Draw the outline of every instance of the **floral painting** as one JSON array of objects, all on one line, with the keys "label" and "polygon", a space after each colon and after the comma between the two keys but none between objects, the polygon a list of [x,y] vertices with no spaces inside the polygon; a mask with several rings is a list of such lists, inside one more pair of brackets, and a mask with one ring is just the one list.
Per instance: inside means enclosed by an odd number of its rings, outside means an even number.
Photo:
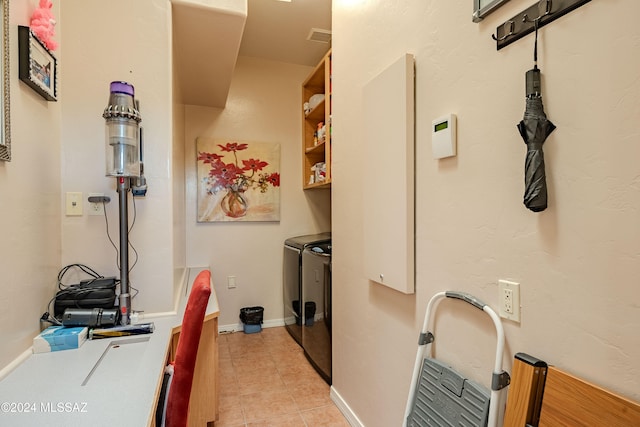
[{"label": "floral painting", "polygon": [[198,222],[239,221],[280,221],[280,143],[246,142],[208,138],[198,138],[196,146],[198,187],[197,196],[197,210]]}]

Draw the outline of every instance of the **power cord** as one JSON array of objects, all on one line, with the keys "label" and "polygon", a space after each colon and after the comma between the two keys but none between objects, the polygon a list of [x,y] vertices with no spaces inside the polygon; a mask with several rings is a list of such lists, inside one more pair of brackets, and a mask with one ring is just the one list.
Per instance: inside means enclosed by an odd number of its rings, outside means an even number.
[{"label": "power cord", "polygon": [[[84,293],[88,293],[100,288],[100,286],[92,286],[93,282],[104,277],[91,268],[83,264],[75,263],[63,267],[59,272],[57,278],[57,285],[58,291],[55,296],[51,299],[47,305],[47,310],[40,318],[40,323],[47,322],[56,325],[62,325],[60,320],[50,314],[52,311],[52,305],[57,298],[63,295],[73,293],[80,296]],[[65,285],[62,281],[66,273],[73,268],[77,268],[86,274],[92,277],[92,279],[82,284]],[[105,228],[108,239],[116,253],[116,266],[120,271],[119,254],[119,250],[110,235],[108,218],[106,208],[106,202],[104,198],[101,201],[103,208],[103,213],[105,221]],[[129,274],[133,269],[139,260],[139,256],[137,251],[133,244],[129,240],[129,246],[132,250],[134,254],[134,262],[129,268]],[[129,234],[133,229],[137,216],[137,210],[135,197],[132,197],[133,205],[133,220],[128,230]],[[132,301],[139,293],[139,290],[130,284],[130,288],[133,292],[131,296]],[[119,285],[120,280],[116,280],[116,285]]]},{"label": "power cord", "polygon": [[[108,218],[106,213],[106,209],[103,209],[105,221],[105,225],[107,237],[109,241],[114,249],[116,254],[116,265],[118,270],[120,270],[119,255],[119,251],[118,247],[114,242],[110,235],[109,228]],[[132,197],[133,205],[133,219],[131,224],[128,230],[129,234],[132,231],[136,221],[137,216],[137,212],[135,200],[135,197]],[[129,239],[129,245],[133,251],[134,255],[135,255],[133,264],[130,267],[128,271],[131,272],[137,263],[139,258],[137,251]],[[129,286],[134,292],[131,296],[132,301],[138,294],[139,290],[131,285],[131,280]],[[104,200],[103,203],[104,206]]]},{"label": "power cord", "polygon": [[[56,299],[62,296],[70,294],[81,296],[99,289],[104,289],[104,284],[93,284],[99,279],[104,279],[105,277],[86,265],[78,263],[74,263],[63,267],[59,272],[57,278],[57,286],[58,290],[54,296],[47,305],[47,311],[40,317],[41,327],[43,322],[48,322],[54,325],[62,325],[61,321],[50,314],[56,310],[52,310],[52,305]],[[71,269],[78,269],[82,272],[90,276],[90,280],[75,284],[68,285],[62,282],[64,277]],[[119,280],[115,280],[115,285],[119,284]]]}]

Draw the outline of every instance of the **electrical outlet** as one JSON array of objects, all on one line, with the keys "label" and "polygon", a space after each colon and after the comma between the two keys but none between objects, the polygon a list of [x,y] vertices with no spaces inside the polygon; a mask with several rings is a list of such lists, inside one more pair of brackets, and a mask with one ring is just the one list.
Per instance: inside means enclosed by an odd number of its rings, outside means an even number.
[{"label": "electrical outlet", "polygon": [[503,307],[504,311],[509,314],[513,314],[513,290],[506,288],[503,291],[502,295]]},{"label": "electrical outlet", "polygon": [[499,313],[500,317],[520,323],[520,288],[518,283],[506,280],[499,280]]},{"label": "electrical outlet", "polygon": [[231,289],[236,288],[236,276],[227,276],[227,285],[228,289]]},{"label": "electrical outlet", "polygon": [[91,215],[104,216],[104,203],[106,203],[102,201],[94,202],[91,200],[96,200],[96,198],[100,198],[104,200],[104,193],[90,193],[88,198],[89,202],[89,210],[88,214]]}]

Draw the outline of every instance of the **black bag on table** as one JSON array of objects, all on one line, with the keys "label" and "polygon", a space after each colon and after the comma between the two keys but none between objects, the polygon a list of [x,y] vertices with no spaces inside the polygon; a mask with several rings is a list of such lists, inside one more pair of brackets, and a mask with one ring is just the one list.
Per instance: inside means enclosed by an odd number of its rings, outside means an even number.
[{"label": "black bag on table", "polygon": [[114,277],[103,278],[87,280],[80,282],[80,284],[69,286],[57,292],[54,303],[54,317],[61,318],[66,308],[75,308],[90,309],[97,308],[110,309],[114,308],[116,297],[116,281]]}]

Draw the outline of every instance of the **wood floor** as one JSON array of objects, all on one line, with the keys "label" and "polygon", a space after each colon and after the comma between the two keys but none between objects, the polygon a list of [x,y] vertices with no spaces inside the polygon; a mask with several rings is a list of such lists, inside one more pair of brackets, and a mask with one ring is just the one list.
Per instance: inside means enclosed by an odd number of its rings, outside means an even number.
[{"label": "wood floor", "polygon": [[349,424],[329,397],[329,387],[308,362],[301,348],[290,336],[284,327],[263,328],[260,333],[248,334],[241,332],[220,335],[219,345],[220,395],[220,416],[214,427],[349,427]]}]

